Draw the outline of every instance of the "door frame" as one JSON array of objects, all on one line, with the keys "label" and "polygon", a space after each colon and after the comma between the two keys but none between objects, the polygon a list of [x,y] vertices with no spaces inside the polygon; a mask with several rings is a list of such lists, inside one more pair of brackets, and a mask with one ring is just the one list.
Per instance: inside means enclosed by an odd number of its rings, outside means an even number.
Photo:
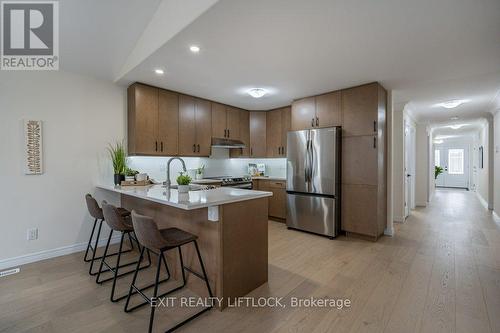
[{"label": "door frame", "polygon": [[404,194],[405,198],[404,202],[405,206],[404,209],[405,219],[411,214],[411,210],[415,209],[416,205],[415,198],[415,182],[416,160],[416,128],[413,123],[405,119],[404,123],[404,143],[405,147],[404,166],[404,175],[403,173],[405,188],[405,192]]},{"label": "door frame", "polygon": [[440,155],[441,159],[440,164],[442,164],[443,158],[448,158],[447,154],[449,149],[464,149],[464,167],[465,187],[449,186],[446,183],[446,175],[444,174],[441,176],[443,180],[443,184],[438,185],[436,182],[436,187],[441,188],[461,188],[469,190],[471,189],[471,169],[472,165],[471,154],[471,146],[470,142],[458,140],[450,140],[443,143],[434,145],[434,149],[433,154],[436,149],[438,149],[441,151]]}]

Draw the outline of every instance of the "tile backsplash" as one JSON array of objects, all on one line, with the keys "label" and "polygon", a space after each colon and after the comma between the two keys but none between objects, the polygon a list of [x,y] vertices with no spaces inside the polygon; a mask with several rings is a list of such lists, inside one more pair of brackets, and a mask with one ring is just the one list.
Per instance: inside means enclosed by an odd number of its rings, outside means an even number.
[{"label": "tile backsplash", "polygon": [[[215,148],[212,151],[212,156],[208,158],[204,157],[182,157],[186,164],[188,172],[192,172],[200,166],[205,165],[205,177],[218,176],[239,176],[248,174],[247,168],[249,163],[262,163],[266,164],[266,175],[274,177],[286,177],[286,158],[229,158],[229,152],[227,149]],[[157,181],[164,181],[166,177],[166,166],[170,157],[151,157],[133,156],[129,158],[129,166],[133,169],[146,173]],[[174,184],[179,172],[182,170],[180,161],[173,161],[171,165],[171,180]]]}]

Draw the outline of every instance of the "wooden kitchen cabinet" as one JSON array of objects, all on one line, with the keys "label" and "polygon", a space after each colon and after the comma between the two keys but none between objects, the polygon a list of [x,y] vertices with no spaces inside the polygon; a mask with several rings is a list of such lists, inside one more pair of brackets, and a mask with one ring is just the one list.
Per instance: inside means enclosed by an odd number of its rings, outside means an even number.
[{"label": "wooden kitchen cabinet", "polygon": [[250,112],[245,110],[239,109],[239,123],[240,125],[239,140],[243,142],[246,148],[234,149],[230,149],[230,157],[234,158],[241,157],[250,157],[250,119],[249,121]]},{"label": "wooden kitchen cabinet", "polygon": [[290,123],[291,119],[290,114],[290,107],[285,107],[266,112],[266,123],[267,153],[267,157],[286,157],[286,140],[287,134],[290,129]]},{"label": "wooden kitchen cabinet", "polygon": [[159,106],[158,117],[158,136],[160,143],[160,151],[163,155],[170,156],[174,156],[178,154],[178,128],[179,106],[179,99],[178,94],[168,91],[160,89],[158,99]]},{"label": "wooden kitchen cabinet", "polygon": [[378,185],[379,179],[377,162],[378,154],[378,150],[376,144],[376,136],[355,136],[351,137],[342,137],[342,183],[348,184],[367,185]]},{"label": "wooden kitchen cabinet", "polygon": [[128,87],[128,155],[156,155],[160,156],[175,155],[178,153],[178,94],[161,89],[137,83]]},{"label": "wooden kitchen cabinet", "polygon": [[378,195],[377,186],[363,185],[354,185],[342,184],[342,198],[341,202],[342,208],[342,229],[348,232],[369,237],[375,239],[382,233],[385,225],[385,222],[381,225],[378,212]]},{"label": "wooden kitchen cabinet", "polygon": [[218,103],[212,102],[212,137],[222,138],[239,139],[240,135],[240,109]]},{"label": "wooden kitchen cabinet", "polygon": [[277,109],[266,112],[266,138],[267,142],[266,157],[280,157],[281,153],[282,139],[282,134],[281,132],[282,128],[281,124],[282,120],[282,116],[281,109]]},{"label": "wooden kitchen cabinet", "polygon": [[270,218],[278,219],[278,221],[283,222],[286,218],[286,181],[279,181],[263,179],[259,179],[256,183],[255,179],[253,183],[257,185],[257,188],[254,184],[254,189],[271,192],[272,192],[274,196],[268,197],[268,214]]},{"label": "wooden kitchen cabinet", "polygon": [[249,116],[250,140],[250,157],[266,157],[267,149],[266,142],[266,112],[251,111]]},{"label": "wooden kitchen cabinet", "polygon": [[341,91],[335,91],[329,93],[316,96],[316,116],[315,127],[325,127],[340,126],[342,125],[341,116]]},{"label": "wooden kitchen cabinet", "polygon": [[378,83],[369,84],[342,90],[342,98],[343,136],[365,135],[373,135],[377,133],[379,112],[378,108],[379,90],[382,89]]},{"label": "wooden kitchen cabinet", "polygon": [[316,105],[316,101],[315,97],[309,97],[297,100],[292,103],[291,112],[291,130],[298,130],[309,129],[313,127],[315,119]]},{"label": "wooden kitchen cabinet", "polygon": [[179,95],[179,155],[186,156],[209,156],[211,151],[212,120],[211,113],[211,106],[209,101],[185,95]]}]

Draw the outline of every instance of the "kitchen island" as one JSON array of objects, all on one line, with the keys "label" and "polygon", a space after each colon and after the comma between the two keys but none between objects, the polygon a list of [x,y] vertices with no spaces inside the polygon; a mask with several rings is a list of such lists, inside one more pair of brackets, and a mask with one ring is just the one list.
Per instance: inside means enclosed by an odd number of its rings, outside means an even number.
[{"label": "kitchen island", "polygon": [[[225,187],[207,190],[192,191],[183,194],[174,189],[167,189],[161,185],[141,186],[118,186],[98,185],[97,188],[117,193],[120,197],[122,207],[152,217],[160,228],[176,227],[198,236],[198,242],[209,280],[215,296],[222,299],[221,309],[227,306],[227,301],[235,297],[243,296],[268,281],[268,198],[272,192],[247,190]],[[184,264],[196,272],[200,271],[193,244],[189,244],[183,247]],[[186,271],[187,287],[202,297],[206,297],[206,288],[201,280]],[[169,251],[168,259],[174,278],[179,279],[181,275],[177,251]]]}]

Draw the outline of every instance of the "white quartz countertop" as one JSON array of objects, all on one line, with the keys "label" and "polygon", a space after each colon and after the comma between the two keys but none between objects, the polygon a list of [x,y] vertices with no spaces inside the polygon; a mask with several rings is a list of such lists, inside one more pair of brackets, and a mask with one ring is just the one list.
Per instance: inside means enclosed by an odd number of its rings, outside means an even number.
[{"label": "white quartz countertop", "polygon": [[191,191],[179,194],[177,189],[171,189],[167,191],[166,188],[160,185],[140,186],[128,186],[98,185],[96,187],[102,189],[143,199],[178,208],[188,210],[203,208],[243,201],[250,200],[272,196],[271,192],[260,191],[240,189],[228,187],[220,187],[215,189]]},{"label": "white quartz countertop", "polygon": [[253,180],[265,180],[282,181],[286,181],[286,177],[282,177],[264,176],[255,176],[257,177],[252,177]]}]

